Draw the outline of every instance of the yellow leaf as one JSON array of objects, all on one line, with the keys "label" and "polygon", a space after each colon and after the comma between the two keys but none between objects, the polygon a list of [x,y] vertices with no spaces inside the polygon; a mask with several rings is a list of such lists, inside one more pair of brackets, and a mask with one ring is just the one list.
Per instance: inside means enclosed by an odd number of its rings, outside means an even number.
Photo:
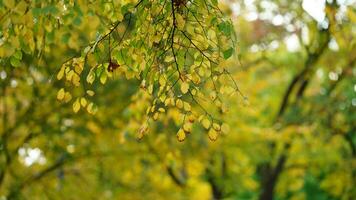
[{"label": "yellow leaf", "polygon": [[208,133],[208,136],[211,141],[216,141],[218,137],[218,133],[213,129],[210,129]]},{"label": "yellow leaf", "polygon": [[183,130],[187,133],[190,133],[192,129],[192,123],[188,122],[189,123],[185,123],[183,126]]},{"label": "yellow leaf", "polygon": [[90,96],[94,96],[95,94],[95,92],[91,90],[87,90],[86,93]]},{"label": "yellow leaf", "polygon": [[65,96],[65,92],[64,88],[62,88],[58,91],[57,95],[57,99],[60,101],[63,100]]},{"label": "yellow leaf", "polygon": [[80,77],[76,74],[74,73],[72,77],[72,82],[74,86],[79,87],[80,85]]},{"label": "yellow leaf", "polygon": [[66,92],[64,98],[65,103],[67,103],[72,99],[72,95],[68,92]]},{"label": "yellow leaf", "polygon": [[350,7],[347,9],[347,13],[348,17],[352,23],[356,23],[356,15],[355,11],[351,8],[353,7]]},{"label": "yellow leaf", "polygon": [[58,72],[57,77],[57,79],[60,80],[63,78],[64,74],[64,68],[60,68],[62,69]]},{"label": "yellow leaf", "polygon": [[191,26],[189,22],[187,25],[186,31],[187,29],[187,31],[190,35],[194,35],[195,33],[194,28],[192,25]]},{"label": "yellow leaf", "polygon": [[87,101],[84,97],[80,99],[80,103],[82,107],[85,107],[87,105]]},{"label": "yellow leaf", "polygon": [[90,84],[92,84],[94,82],[95,78],[95,73],[91,70],[87,76],[86,81]]},{"label": "yellow leaf", "polygon": [[76,114],[80,109],[80,102],[78,97],[75,102],[73,104],[73,110]]},{"label": "yellow leaf", "polygon": [[186,136],[185,132],[183,131],[185,130],[179,129],[179,131],[177,133],[177,138],[179,142],[181,142],[185,140]]},{"label": "yellow leaf", "polygon": [[222,103],[221,106],[221,112],[224,113],[228,112],[228,108],[226,104],[227,103]]},{"label": "yellow leaf", "polygon": [[140,140],[144,137],[144,134],[140,132],[138,132],[136,136],[137,139]]},{"label": "yellow leaf", "polygon": [[92,113],[92,109],[94,104],[92,102],[88,104],[90,105],[87,106],[87,112],[91,114]]},{"label": "yellow leaf", "polygon": [[192,81],[196,84],[198,84],[202,81],[201,80],[198,74],[194,73],[192,76]]},{"label": "yellow leaf", "polygon": [[175,106],[175,102],[174,98],[170,98],[170,104],[171,106]]},{"label": "yellow leaf", "polygon": [[140,88],[145,89],[146,87],[146,80],[143,80],[140,85]]},{"label": "yellow leaf", "polygon": [[192,114],[188,116],[188,121],[192,123],[195,121],[196,117]]},{"label": "yellow leaf", "polygon": [[164,58],[166,59],[163,61],[168,63],[174,60],[174,57],[172,56],[168,56]]},{"label": "yellow leaf", "polygon": [[27,2],[23,0],[19,2],[16,6],[16,10],[15,10],[17,14],[21,15],[22,17],[23,13],[24,15],[27,9]]},{"label": "yellow leaf", "polygon": [[154,112],[156,107],[154,106],[152,106],[150,110],[152,112]]},{"label": "yellow leaf", "polygon": [[160,76],[159,80],[159,84],[162,86],[165,86],[166,84],[166,80],[164,76]]},{"label": "yellow leaf", "polygon": [[176,24],[178,28],[178,29],[183,30],[185,25],[185,21],[183,17],[178,13],[176,13]]},{"label": "yellow leaf", "polygon": [[74,69],[74,70],[77,74],[81,74],[81,73],[83,70],[83,65],[79,64],[75,64]]},{"label": "yellow leaf", "polygon": [[159,115],[158,111],[157,113],[156,111],[153,115],[153,120],[157,121],[156,120],[158,119]]},{"label": "yellow leaf", "polygon": [[145,134],[147,134],[148,128],[148,124],[146,123],[144,123],[140,128],[137,135],[137,139],[140,139],[138,140],[142,139]]},{"label": "yellow leaf", "polygon": [[75,73],[73,70],[71,70],[67,72],[66,75],[66,79],[67,81],[71,81],[73,76]]},{"label": "yellow leaf", "polygon": [[187,82],[183,82],[181,85],[181,89],[180,87],[182,93],[185,94],[188,92],[189,88],[189,84]]},{"label": "yellow leaf", "polygon": [[140,130],[139,131],[145,134],[146,132],[147,134],[148,129],[148,125],[149,124],[145,123],[140,127]]},{"label": "yellow leaf", "polygon": [[211,124],[210,120],[206,118],[204,118],[201,123],[205,129],[209,129]]},{"label": "yellow leaf", "polygon": [[87,112],[90,114],[95,114],[97,110],[97,108],[94,103],[90,102],[87,107]]},{"label": "yellow leaf", "polygon": [[191,111],[191,105],[189,103],[185,102],[183,104],[184,110],[188,112]]},{"label": "yellow leaf", "polygon": [[220,88],[220,93],[223,94],[230,94],[234,92],[235,91],[234,88],[233,88],[229,86],[224,86]]},{"label": "yellow leaf", "polygon": [[215,123],[213,123],[213,127],[216,131],[220,131],[221,130],[221,126],[219,124]]},{"label": "yellow leaf", "polygon": [[183,101],[181,99],[177,99],[176,104],[177,108],[182,109],[183,107]]},{"label": "yellow leaf", "polygon": [[151,94],[153,93],[153,85],[149,85],[148,88],[148,93]]},{"label": "yellow leaf", "polygon": [[170,101],[171,103],[170,98],[167,98],[164,102],[165,106],[166,106],[170,105]]},{"label": "yellow leaf", "polygon": [[217,95],[215,91],[212,91],[209,96],[211,97],[209,98],[213,101],[216,99]]}]

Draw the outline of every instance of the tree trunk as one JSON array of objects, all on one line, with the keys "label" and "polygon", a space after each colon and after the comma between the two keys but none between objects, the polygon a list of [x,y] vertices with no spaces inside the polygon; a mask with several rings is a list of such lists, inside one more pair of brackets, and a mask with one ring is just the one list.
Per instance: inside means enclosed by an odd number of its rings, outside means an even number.
[{"label": "tree trunk", "polygon": [[269,166],[265,167],[265,169],[262,169],[262,176],[263,174],[262,183],[262,191],[259,198],[261,200],[273,200],[274,196],[274,190],[278,180],[278,178],[282,171],[286,160],[286,156],[285,155],[281,155],[278,160],[278,162],[274,169]]}]

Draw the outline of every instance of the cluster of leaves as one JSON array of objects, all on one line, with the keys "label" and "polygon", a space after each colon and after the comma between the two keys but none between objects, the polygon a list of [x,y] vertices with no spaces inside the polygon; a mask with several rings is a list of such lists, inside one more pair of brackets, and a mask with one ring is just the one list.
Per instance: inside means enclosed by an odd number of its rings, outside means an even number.
[{"label": "cluster of leaves", "polygon": [[[89,113],[95,113],[96,105],[86,99],[95,94],[92,88],[99,82],[104,85],[109,77],[123,76],[129,79],[137,79],[140,83],[140,88],[150,95],[150,103],[146,111],[146,117],[137,137],[142,138],[147,131],[151,120],[156,120],[170,108],[178,109],[183,117],[181,128],[177,134],[178,141],[183,141],[191,129],[192,123],[197,119],[205,129],[209,130],[208,135],[211,140],[216,140],[221,129],[226,130],[227,125],[214,117],[217,111],[223,113],[227,111],[227,107],[223,99],[224,95],[231,95],[240,91],[227,69],[226,60],[233,55],[235,48],[235,39],[233,27],[230,21],[224,18],[223,14],[219,9],[216,1],[179,1],[175,0],[167,1],[158,1],[140,0],[142,1],[128,3],[118,10],[122,15],[106,33],[99,35],[95,41],[84,49],[80,57],[73,57],[63,64],[57,75],[58,80],[64,78],[69,88],[78,88],[83,87],[81,95],[73,100],[73,112],[78,112],[81,107],[85,107]],[[71,94],[61,89],[58,92],[58,99],[67,102],[71,101]],[[214,104],[217,109],[209,110],[204,105]]]}]

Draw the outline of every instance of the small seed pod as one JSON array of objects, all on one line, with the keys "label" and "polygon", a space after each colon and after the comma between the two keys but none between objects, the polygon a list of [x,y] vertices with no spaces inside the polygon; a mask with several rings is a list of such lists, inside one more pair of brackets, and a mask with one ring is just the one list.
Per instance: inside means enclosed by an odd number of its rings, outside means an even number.
[{"label": "small seed pod", "polygon": [[120,67],[120,65],[111,61],[110,62],[108,68],[107,67],[108,72],[112,72],[116,69]]}]

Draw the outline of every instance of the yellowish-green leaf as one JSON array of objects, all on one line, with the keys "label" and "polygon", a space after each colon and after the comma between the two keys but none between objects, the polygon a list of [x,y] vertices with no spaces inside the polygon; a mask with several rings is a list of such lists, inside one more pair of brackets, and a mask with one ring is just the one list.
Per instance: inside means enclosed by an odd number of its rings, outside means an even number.
[{"label": "yellowish-green leaf", "polygon": [[156,120],[158,119],[159,115],[158,111],[157,113],[156,111],[153,115],[152,119],[153,117],[153,120],[157,121]]},{"label": "yellowish-green leaf", "polygon": [[81,73],[83,70],[83,65],[79,64],[77,64],[74,66],[74,70],[77,74],[81,74]]},{"label": "yellowish-green leaf", "polygon": [[58,91],[57,95],[57,99],[60,101],[62,101],[63,100],[65,96],[65,92],[64,88],[62,88]]},{"label": "yellowish-green leaf", "polygon": [[185,132],[183,131],[185,130],[179,129],[179,131],[177,133],[177,138],[179,142],[181,142],[185,140],[186,136]]},{"label": "yellowish-green leaf", "polygon": [[209,129],[211,124],[210,120],[208,118],[204,118],[201,122],[201,123],[205,129]]},{"label": "yellowish-green leaf", "polygon": [[136,139],[140,139],[139,140],[143,138],[146,133],[147,135],[148,129],[148,124],[146,123],[144,123],[140,128],[138,132],[136,137],[138,138]]},{"label": "yellowish-green leaf", "polygon": [[95,92],[91,90],[87,90],[86,93],[90,96],[94,96],[95,94]]},{"label": "yellowish-green leaf", "polygon": [[182,93],[185,94],[188,92],[189,88],[189,84],[186,82],[184,82],[182,83],[180,88]]},{"label": "yellowish-green leaf", "polygon": [[66,74],[66,80],[70,82],[71,80],[72,82],[72,78],[75,73],[73,70],[69,70]]},{"label": "yellowish-green leaf", "polygon": [[194,35],[195,34],[194,27],[195,26],[193,26],[189,23],[188,23],[186,28],[187,32],[191,35]]},{"label": "yellowish-green leaf", "polygon": [[153,85],[149,85],[148,88],[148,92],[149,94],[153,94]]},{"label": "yellowish-green leaf", "polygon": [[217,95],[215,91],[211,91],[213,92],[210,92],[209,96],[212,101],[214,101],[216,99]]},{"label": "yellowish-green leaf", "polygon": [[67,103],[72,99],[72,95],[68,92],[66,92],[64,98],[64,102]]},{"label": "yellowish-green leaf", "polygon": [[83,96],[80,100],[80,103],[82,107],[86,107],[87,103],[87,101]]},{"label": "yellowish-green leaf", "polygon": [[11,9],[12,8],[16,7],[15,6],[15,0],[4,0],[3,2],[6,7]]},{"label": "yellowish-green leaf", "polygon": [[188,112],[191,111],[191,106],[188,102],[184,102],[183,105],[184,110]]},{"label": "yellowish-green leaf", "polygon": [[164,104],[165,106],[169,106],[170,104],[170,98],[167,98],[164,102]]},{"label": "yellowish-green leaf", "polygon": [[166,80],[164,76],[160,76],[159,80],[159,84],[162,86],[165,86],[166,84]]},{"label": "yellowish-green leaf", "polygon": [[100,80],[101,84],[105,84],[107,80],[107,74],[104,72],[103,72],[100,77]]},{"label": "yellowish-green leaf", "polygon": [[213,127],[216,131],[220,131],[221,130],[221,126],[217,123],[213,123]]},{"label": "yellowish-green leaf", "polygon": [[188,122],[183,125],[183,130],[187,133],[191,133],[192,127],[192,123]]},{"label": "yellowish-green leaf", "polygon": [[64,74],[64,68],[61,68],[57,75],[57,79],[60,80],[63,78]]},{"label": "yellowish-green leaf", "polygon": [[73,73],[72,80],[73,85],[77,87],[81,86],[80,85],[80,78],[77,74]]},{"label": "yellowish-green leaf", "polygon": [[196,116],[192,114],[188,116],[188,120],[191,124],[192,123],[196,120]]},{"label": "yellowish-green leaf", "polygon": [[183,30],[185,25],[185,21],[183,17],[178,13],[176,13],[176,24],[178,28],[178,29]]},{"label": "yellowish-green leaf", "polygon": [[87,107],[87,112],[90,114],[95,114],[97,112],[97,108],[93,102],[90,102]]},{"label": "yellowish-green leaf", "polygon": [[75,102],[73,104],[73,109],[74,113],[77,113],[80,109],[81,105],[80,104],[79,98],[77,98]]},{"label": "yellowish-green leaf", "polygon": [[95,78],[95,74],[93,70],[90,70],[89,74],[87,76],[86,81],[90,84],[92,84],[94,82]]},{"label": "yellowish-green leaf", "polygon": [[214,129],[210,129],[208,132],[208,136],[211,141],[216,141],[218,137],[218,131],[217,133]]},{"label": "yellowish-green leaf", "polygon": [[177,99],[176,102],[176,104],[177,108],[182,109],[184,105],[182,100],[181,99]]},{"label": "yellowish-green leaf", "polygon": [[164,58],[166,59],[164,61],[168,63],[173,61],[174,59],[174,57],[172,56],[168,56]]},{"label": "yellowish-green leaf", "polygon": [[348,17],[352,23],[356,23],[356,13],[352,7],[348,7],[347,12]]}]

